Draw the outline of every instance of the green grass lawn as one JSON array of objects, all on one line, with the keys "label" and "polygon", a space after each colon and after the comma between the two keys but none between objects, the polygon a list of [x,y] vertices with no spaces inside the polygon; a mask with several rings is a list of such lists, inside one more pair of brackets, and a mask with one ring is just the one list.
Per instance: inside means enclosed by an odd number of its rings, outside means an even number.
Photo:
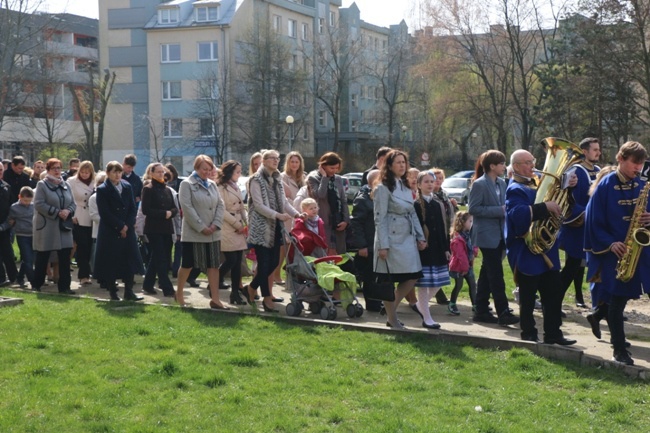
[{"label": "green grass lawn", "polygon": [[302,327],[271,319],[124,303],[100,303],[93,300],[5,291],[0,294],[25,298],[23,306],[0,308],[0,432],[358,432],[650,432],[650,417],[646,416],[649,385],[630,379],[617,370],[602,370],[540,358],[521,348],[505,352],[432,341],[424,336],[394,336],[324,327]]}]

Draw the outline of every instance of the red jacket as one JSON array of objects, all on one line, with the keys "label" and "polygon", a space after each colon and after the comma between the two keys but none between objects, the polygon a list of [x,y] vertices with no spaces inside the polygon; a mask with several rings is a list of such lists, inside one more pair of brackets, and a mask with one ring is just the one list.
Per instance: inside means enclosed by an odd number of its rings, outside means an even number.
[{"label": "red jacket", "polygon": [[[315,248],[319,247],[327,250],[328,245],[325,239],[325,229],[323,220],[319,218],[318,227],[318,235],[310,230],[302,219],[298,217],[295,221],[293,230],[291,232],[298,242],[298,246],[301,252],[305,255],[311,255]],[[291,248],[289,255],[289,260],[293,261],[293,252]]]},{"label": "red jacket", "polygon": [[[470,263],[467,251],[467,245],[465,239],[460,234],[456,233],[450,243],[451,257],[449,264],[449,270],[454,272],[463,273],[467,273],[474,262]],[[474,257],[476,255],[478,248],[474,246]]]}]

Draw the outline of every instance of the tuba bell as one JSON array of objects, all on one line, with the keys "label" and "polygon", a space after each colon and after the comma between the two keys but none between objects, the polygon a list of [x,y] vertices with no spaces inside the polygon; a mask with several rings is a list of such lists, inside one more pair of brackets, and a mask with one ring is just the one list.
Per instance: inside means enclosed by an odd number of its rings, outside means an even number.
[{"label": "tuba bell", "polygon": [[543,254],[547,264],[551,269],[552,263],[544,254],[552,248],[556,240],[563,222],[570,214],[574,198],[568,188],[562,189],[563,176],[572,166],[581,162],[584,158],[582,151],[576,144],[560,138],[549,137],[542,140],[541,144],[546,150],[546,158],[544,166],[541,172],[542,176],[538,184],[535,200],[535,204],[550,201],[556,202],[560,207],[562,211],[560,216],[551,215],[543,220],[534,221],[525,237],[526,244],[531,252],[535,254]]}]

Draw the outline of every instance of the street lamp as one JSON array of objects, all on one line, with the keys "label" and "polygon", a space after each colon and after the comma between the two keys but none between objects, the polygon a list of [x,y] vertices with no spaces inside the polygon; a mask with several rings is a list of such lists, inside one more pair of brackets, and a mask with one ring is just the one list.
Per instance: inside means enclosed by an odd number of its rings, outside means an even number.
[{"label": "street lamp", "polygon": [[294,118],[294,117],[290,115],[288,115],[285,120],[288,126],[289,130],[289,151],[292,151],[293,130]]}]

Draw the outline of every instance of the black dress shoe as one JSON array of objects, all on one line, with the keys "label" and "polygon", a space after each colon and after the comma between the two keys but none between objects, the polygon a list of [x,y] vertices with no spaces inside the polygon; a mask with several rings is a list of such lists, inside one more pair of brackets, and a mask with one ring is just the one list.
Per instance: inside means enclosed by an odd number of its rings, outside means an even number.
[{"label": "black dress shoe", "polygon": [[419,310],[417,304],[412,304],[414,305],[410,305],[410,308],[419,315],[421,319],[423,319],[423,315],[422,314]]},{"label": "black dress shoe", "polygon": [[577,302],[576,305],[576,307],[581,308],[588,308],[584,302]]},{"label": "black dress shoe", "polygon": [[284,302],[284,298],[282,297],[273,297],[272,301],[275,302],[280,303]]},{"label": "black dress shoe", "polygon": [[537,335],[523,335],[523,333],[521,337],[522,341],[527,341],[536,343],[540,343],[541,342],[538,337]]},{"label": "black dress shoe", "polygon": [[423,321],[422,323],[422,327],[429,329],[440,329],[441,327],[441,325],[440,324],[435,322],[432,324],[431,325],[427,324]]},{"label": "black dress shoe", "polygon": [[143,292],[153,295],[156,295],[157,293],[155,289],[153,288],[144,288],[144,287],[142,288]]},{"label": "black dress shoe", "polygon": [[601,339],[601,333],[599,321],[597,317],[596,317],[594,313],[593,313],[586,315],[587,321],[589,322],[593,334],[596,338]]},{"label": "black dress shoe", "polygon": [[110,300],[115,301],[121,301],[122,299],[118,296],[117,292],[110,292]]},{"label": "black dress shoe", "polygon": [[76,295],[76,292],[73,291],[69,289],[61,291],[58,292],[61,294],[72,295]]},{"label": "black dress shoe", "polygon": [[187,283],[190,287],[196,288],[200,286],[200,284],[195,280],[188,280]]},{"label": "black dress shoe", "polygon": [[484,312],[486,313],[475,313],[472,319],[474,322],[491,323],[498,323],[498,318],[494,315],[488,312]]},{"label": "black dress shoe", "polygon": [[245,285],[245,286],[239,289],[240,293],[241,293],[250,305],[252,302],[249,292],[249,285]]},{"label": "black dress shoe", "polygon": [[129,294],[125,294],[124,299],[130,301],[140,301],[144,300],[144,297],[136,295],[137,294],[131,293]]},{"label": "black dress shoe", "polygon": [[220,290],[227,290],[231,288],[231,285],[223,282],[220,282],[219,287]]},{"label": "black dress shoe", "polygon": [[231,293],[229,303],[235,305],[247,305],[247,302],[241,297],[237,291],[235,291]]},{"label": "black dress shoe", "polygon": [[544,344],[557,344],[562,346],[566,346],[575,344],[577,341],[572,339],[568,339],[564,337],[550,338],[546,338],[545,336],[544,340]]}]

